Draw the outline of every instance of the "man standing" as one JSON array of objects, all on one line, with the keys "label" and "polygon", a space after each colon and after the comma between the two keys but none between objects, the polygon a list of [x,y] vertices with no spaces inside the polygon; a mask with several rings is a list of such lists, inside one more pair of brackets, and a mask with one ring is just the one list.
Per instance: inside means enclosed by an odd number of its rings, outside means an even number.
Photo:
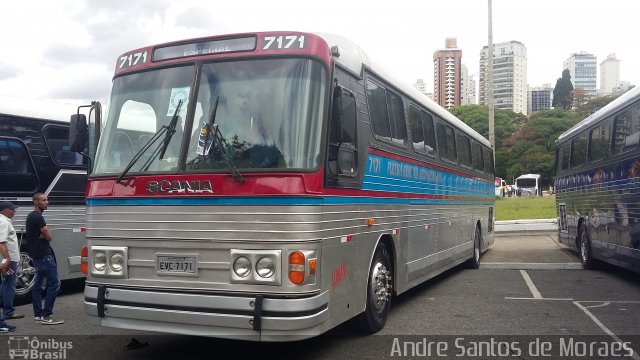
[{"label": "man standing", "polygon": [[19,246],[15,230],[10,220],[15,216],[15,210],[19,207],[12,203],[5,200],[0,203],[0,238],[7,239],[7,245],[10,261],[10,270],[6,273],[0,289],[0,302],[3,314],[5,319],[14,319],[23,318],[24,314],[16,314],[13,306],[16,283],[16,274],[18,263],[20,259],[20,255]]},{"label": "man standing", "polygon": [[[8,202],[0,202],[0,255],[2,255],[2,260],[0,263],[0,271],[4,272],[5,278],[1,286],[0,294],[4,297],[5,287],[9,293],[11,288],[15,289],[15,271],[16,267],[14,261],[13,246],[7,244],[15,242],[17,248],[17,239],[15,231],[9,219],[15,215],[15,209],[18,207]],[[6,323],[4,316],[0,312],[0,332],[11,332],[15,331],[16,327]],[[10,307],[12,313],[13,293],[10,300]],[[13,278],[13,286],[10,286],[11,278]],[[4,300],[4,305],[8,304],[7,300]],[[19,259],[19,256],[14,258]]]},{"label": "man standing", "polygon": [[[55,325],[62,324],[64,320],[54,320],[52,316],[54,303],[57,295],[60,289],[60,282],[58,278],[56,258],[50,244],[53,239],[51,231],[48,228],[45,220],[42,214],[48,207],[48,197],[42,193],[33,194],[34,210],[28,216],[26,220],[26,235],[28,248],[30,257],[33,259],[36,271],[32,293],[32,301],[35,321],[45,325]],[[46,281],[44,304],[44,309],[42,303],[42,295],[41,291],[43,281]]]}]

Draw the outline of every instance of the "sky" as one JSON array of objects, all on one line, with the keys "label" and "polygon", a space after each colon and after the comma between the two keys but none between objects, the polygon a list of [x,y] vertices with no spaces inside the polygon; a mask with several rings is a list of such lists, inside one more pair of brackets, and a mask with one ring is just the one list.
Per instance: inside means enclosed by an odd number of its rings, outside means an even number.
[{"label": "sky", "polygon": [[[328,32],[341,35],[360,45],[371,58],[384,65],[409,85],[423,78],[431,92],[433,88],[433,52],[445,48],[445,38],[455,37],[462,52],[462,61],[477,81],[480,51],[488,42],[488,0],[399,0],[394,2],[354,0],[293,1],[287,0],[260,1],[134,0],[123,1],[115,0],[14,0],[3,2],[0,13],[0,95],[15,97],[61,101],[78,104],[98,100],[104,103],[108,100],[116,59],[123,53],[143,46],[196,37],[244,32],[281,30],[290,31]],[[527,47],[527,76],[530,87],[552,84],[561,76],[563,63],[573,53],[584,51],[596,55],[598,64],[613,52],[620,61],[620,79],[640,86],[640,48],[634,40],[638,30],[637,19],[640,14],[640,2],[627,0],[609,0],[605,2],[590,2],[579,0],[541,0],[535,1],[493,0],[493,43],[517,40]]]}]

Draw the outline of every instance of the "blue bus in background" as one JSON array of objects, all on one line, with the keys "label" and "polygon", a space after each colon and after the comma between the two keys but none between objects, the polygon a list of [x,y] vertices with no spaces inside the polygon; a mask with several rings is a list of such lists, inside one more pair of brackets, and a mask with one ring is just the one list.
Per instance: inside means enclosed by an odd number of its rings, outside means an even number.
[{"label": "blue bus in background", "polygon": [[560,241],[576,250],[585,269],[593,268],[597,261],[603,261],[640,273],[640,151],[639,147],[640,131],[640,87],[629,91],[561,135],[557,141],[555,190],[559,221],[558,237]]}]

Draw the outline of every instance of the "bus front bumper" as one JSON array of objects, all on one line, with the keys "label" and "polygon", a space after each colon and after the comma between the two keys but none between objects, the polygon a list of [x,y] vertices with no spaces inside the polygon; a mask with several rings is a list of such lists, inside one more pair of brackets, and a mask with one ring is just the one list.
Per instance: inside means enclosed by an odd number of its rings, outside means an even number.
[{"label": "bus front bumper", "polygon": [[211,295],[134,289],[130,288],[113,288],[106,285],[86,284],[84,294],[84,305],[89,324],[110,327],[150,331],[257,341],[285,341],[298,340],[316,336],[327,330],[329,315],[328,310],[329,292],[303,298],[271,298],[262,295],[246,296]]}]

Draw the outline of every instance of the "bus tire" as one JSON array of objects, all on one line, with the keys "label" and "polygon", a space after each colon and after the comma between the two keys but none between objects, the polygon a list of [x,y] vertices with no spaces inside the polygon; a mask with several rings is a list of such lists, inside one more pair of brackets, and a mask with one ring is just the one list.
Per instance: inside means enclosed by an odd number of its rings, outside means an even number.
[{"label": "bus tire", "polygon": [[466,267],[470,269],[477,269],[480,267],[481,245],[482,234],[479,226],[476,226],[474,234],[473,257],[466,262]]},{"label": "bus tire", "polygon": [[585,225],[580,226],[579,246],[578,248],[580,259],[583,269],[587,270],[591,270],[595,268],[595,261],[592,256],[592,249],[590,240]]},{"label": "bus tire", "polygon": [[17,268],[16,275],[15,303],[28,303],[31,299],[31,293],[34,286],[35,274],[35,269],[34,262],[27,252],[20,252],[20,261]]},{"label": "bus tire", "polygon": [[364,312],[359,315],[356,324],[357,329],[362,332],[370,334],[375,333],[382,329],[386,322],[390,308],[393,289],[393,270],[389,253],[386,245],[380,243],[375,252],[369,272],[366,299],[366,304]]}]

